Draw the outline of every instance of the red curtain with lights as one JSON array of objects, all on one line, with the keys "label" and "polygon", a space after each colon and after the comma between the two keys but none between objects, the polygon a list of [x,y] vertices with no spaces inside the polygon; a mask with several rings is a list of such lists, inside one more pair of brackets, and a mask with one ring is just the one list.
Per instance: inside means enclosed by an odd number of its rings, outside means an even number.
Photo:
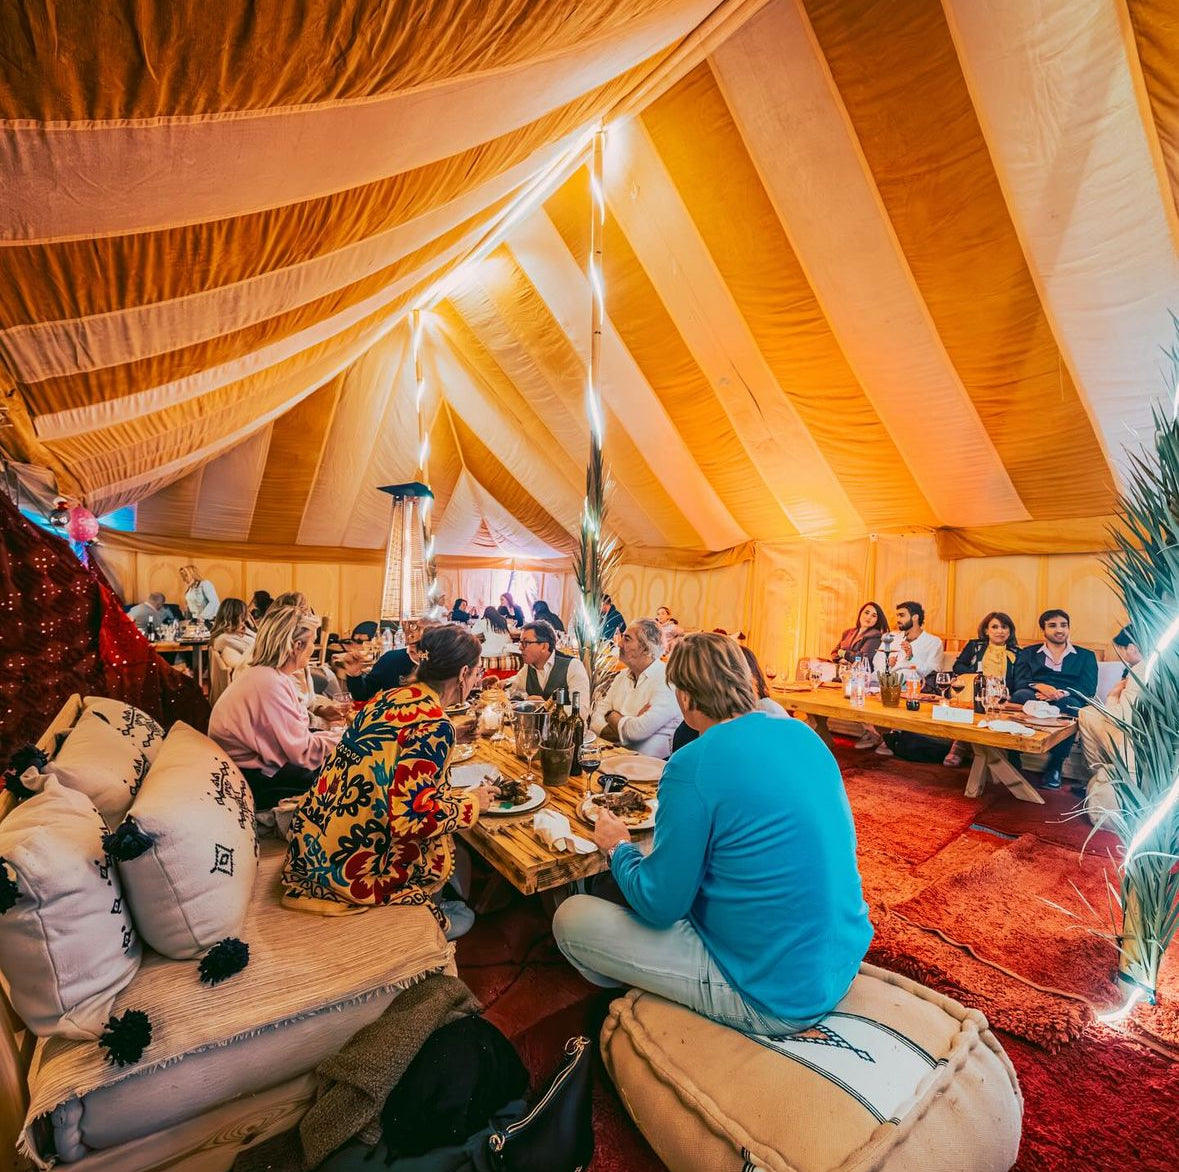
[{"label": "red curtain with lights", "polygon": [[207,726],[210,707],[193,680],[173,670],[160,658],[124,612],[120,600],[95,563],[83,566],[66,541],[26,521],[8,497],[0,492],[0,768],[20,746],[36,740],[71,693],[117,697],[149,713],[167,727],[179,718],[203,731]]}]

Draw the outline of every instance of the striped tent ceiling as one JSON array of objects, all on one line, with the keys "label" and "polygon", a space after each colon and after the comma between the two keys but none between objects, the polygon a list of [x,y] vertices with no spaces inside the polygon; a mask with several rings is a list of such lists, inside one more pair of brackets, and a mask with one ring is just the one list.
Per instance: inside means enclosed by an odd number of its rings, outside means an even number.
[{"label": "striped tent ceiling", "polygon": [[583,398],[589,341],[587,141],[606,120],[606,302],[601,375],[615,528],[634,559],[694,564],[749,544],[930,527],[959,553],[1098,548],[1111,513],[1126,446],[1148,432],[1179,299],[1179,26],[1173,0],[410,0],[307,0],[298,6],[237,0],[152,0],[97,6],[74,0],[0,11],[0,378],[9,413],[0,438],[11,459],[49,471],[101,513],[135,501],[143,534],[328,555],[382,544],[388,503],[375,486],[413,478],[419,449],[409,311],[419,307],[430,469],[442,553],[547,559],[568,553],[577,527],[588,441]]}]

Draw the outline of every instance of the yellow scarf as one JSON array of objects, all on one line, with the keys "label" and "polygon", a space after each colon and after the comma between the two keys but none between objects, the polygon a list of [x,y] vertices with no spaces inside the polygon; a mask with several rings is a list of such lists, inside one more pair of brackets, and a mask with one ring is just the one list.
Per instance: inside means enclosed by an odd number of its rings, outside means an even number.
[{"label": "yellow scarf", "polygon": [[1016,654],[1004,646],[988,643],[981,658],[980,671],[984,677],[993,677],[1002,680],[1006,677],[1008,664],[1014,661]]}]

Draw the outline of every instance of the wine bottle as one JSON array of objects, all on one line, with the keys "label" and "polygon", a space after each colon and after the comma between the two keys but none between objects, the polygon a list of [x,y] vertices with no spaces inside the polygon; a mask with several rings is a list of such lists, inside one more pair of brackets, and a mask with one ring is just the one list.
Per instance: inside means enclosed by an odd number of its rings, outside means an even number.
[{"label": "wine bottle", "polygon": [[580,761],[580,754],[585,732],[585,724],[580,712],[580,693],[573,691],[571,712],[572,728],[572,755],[570,767],[570,777],[581,776],[583,771]]}]

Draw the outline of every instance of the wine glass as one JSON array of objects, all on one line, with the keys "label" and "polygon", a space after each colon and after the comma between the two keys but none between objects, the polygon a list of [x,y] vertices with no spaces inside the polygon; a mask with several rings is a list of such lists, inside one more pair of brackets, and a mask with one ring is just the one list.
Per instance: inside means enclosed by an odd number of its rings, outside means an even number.
[{"label": "wine glass", "polygon": [[946,671],[939,671],[936,675],[936,686],[943,699],[948,703],[950,695],[950,691],[954,678],[953,673]]},{"label": "wine glass", "polygon": [[541,734],[541,729],[538,722],[531,721],[517,723],[516,736],[516,747],[518,752],[523,753],[527,760],[528,772],[522,780],[531,784],[536,779],[533,770],[533,759],[540,746]]},{"label": "wine glass", "polygon": [[593,784],[593,774],[600,769],[602,757],[600,743],[596,738],[592,741],[583,742],[579,751],[578,758],[582,768],[587,776],[587,790],[592,792]]},{"label": "wine glass", "polygon": [[766,663],[763,668],[764,673],[768,682],[772,686],[775,679],[778,673],[777,669],[772,663]]},{"label": "wine glass", "polygon": [[812,691],[817,691],[823,681],[823,671],[821,661],[817,660],[810,660],[808,676]]},{"label": "wine glass", "polygon": [[952,677],[950,686],[956,700],[966,688],[966,681],[960,677]]}]

